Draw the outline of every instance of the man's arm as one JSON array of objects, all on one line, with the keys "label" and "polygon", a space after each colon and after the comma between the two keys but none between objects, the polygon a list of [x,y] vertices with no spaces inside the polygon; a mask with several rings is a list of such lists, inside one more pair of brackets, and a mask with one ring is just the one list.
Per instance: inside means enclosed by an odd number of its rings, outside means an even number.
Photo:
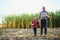
[{"label": "man's arm", "polygon": [[50,18],[50,15],[49,17],[48,12],[45,16],[48,18]]},{"label": "man's arm", "polygon": [[39,18],[40,20],[41,13],[39,13]]},{"label": "man's arm", "polygon": [[41,12],[39,14],[39,19],[38,20],[40,26],[40,22]]}]

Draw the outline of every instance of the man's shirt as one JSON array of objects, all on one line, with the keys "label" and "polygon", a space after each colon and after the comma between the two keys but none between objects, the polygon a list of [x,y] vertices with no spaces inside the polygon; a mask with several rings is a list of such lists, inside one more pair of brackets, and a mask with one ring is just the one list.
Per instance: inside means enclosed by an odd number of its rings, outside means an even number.
[{"label": "man's shirt", "polygon": [[45,12],[41,11],[40,14],[40,19],[47,19],[46,17],[46,13],[47,15],[48,13],[46,10]]}]

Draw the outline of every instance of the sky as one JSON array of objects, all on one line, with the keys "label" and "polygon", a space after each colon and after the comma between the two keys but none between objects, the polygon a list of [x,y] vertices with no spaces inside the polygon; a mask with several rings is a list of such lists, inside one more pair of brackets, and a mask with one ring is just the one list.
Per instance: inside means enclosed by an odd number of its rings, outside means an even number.
[{"label": "sky", "polygon": [[47,11],[55,11],[60,9],[60,0],[0,0],[0,20],[1,22],[1,18],[4,16],[8,15],[12,15],[16,14],[16,15],[24,13],[29,13],[27,14],[39,12],[41,11],[43,6],[45,6]]}]

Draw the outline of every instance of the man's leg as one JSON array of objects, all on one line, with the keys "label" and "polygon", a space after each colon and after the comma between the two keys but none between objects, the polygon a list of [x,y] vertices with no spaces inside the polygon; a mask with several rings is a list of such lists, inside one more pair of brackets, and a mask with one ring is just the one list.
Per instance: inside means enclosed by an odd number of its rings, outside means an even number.
[{"label": "man's leg", "polygon": [[43,33],[43,27],[41,27],[41,36]]},{"label": "man's leg", "polygon": [[41,36],[43,33],[43,20],[41,20]]},{"label": "man's leg", "polygon": [[45,32],[44,30],[46,36],[47,34],[47,27],[45,27]]},{"label": "man's leg", "polygon": [[44,32],[46,36],[47,34],[47,24],[46,19],[44,23],[46,23],[44,25],[44,30],[45,28]]}]

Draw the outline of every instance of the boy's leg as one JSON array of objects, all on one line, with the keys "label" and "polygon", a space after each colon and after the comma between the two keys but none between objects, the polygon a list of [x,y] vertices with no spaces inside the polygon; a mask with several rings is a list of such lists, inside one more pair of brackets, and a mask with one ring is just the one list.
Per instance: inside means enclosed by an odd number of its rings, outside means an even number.
[{"label": "boy's leg", "polygon": [[37,29],[35,27],[35,37],[37,33]]},{"label": "boy's leg", "polygon": [[37,30],[38,29],[34,28],[34,36],[36,36]]}]

